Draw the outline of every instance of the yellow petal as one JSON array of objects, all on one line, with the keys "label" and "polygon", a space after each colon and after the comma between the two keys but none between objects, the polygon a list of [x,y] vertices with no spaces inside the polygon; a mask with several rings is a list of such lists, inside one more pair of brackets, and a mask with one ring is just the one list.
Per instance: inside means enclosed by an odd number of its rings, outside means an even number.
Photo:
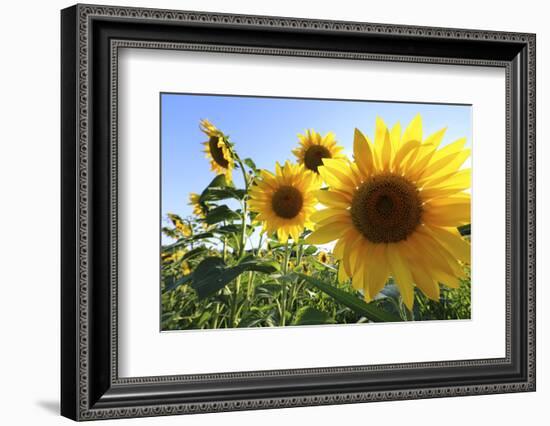
[{"label": "yellow petal", "polygon": [[350,246],[350,250],[343,253],[345,257],[349,256],[349,261],[350,269],[355,275],[355,271],[361,266],[366,264],[365,263],[369,260],[364,258],[363,253],[364,255],[363,247],[367,242],[362,238],[358,238],[352,246]]},{"label": "yellow petal", "polygon": [[321,221],[316,222],[315,225],[316,228],[322,227],[329,224],[338,222],[341,223],[347,223],[351,228],[352,224],[352,221],[351,216],[348,212],[347,214],[341,215],[335,215],[325,219]]},{"label": "yellow petal", "polygon": [[364,268],[363,264],[359,264],[357,268],[355,270],[352,277],[352,286],[357,290],[362,290],[364,286]]},{"label": "yellow petal", "polygon": [[388,171],[390,170],[391,158],[392,151],[391,150],[391,143],[390,134],[388,130],[386,129],[384,140],[381,153],[381,164],[384,171]]},{"label": "yellow petal", "polygon": [[314,222],[320,222],[327,219],[328,218],[341,216],[345,215],[349,215],[349,211],[344,209],[333,209],[327,208],[329,209],[325,209],[317,211],[311,214],[310,219]]},{"label": "yellow petal", "polygon": [[425,144],[420,148],[424,148],[420,154],[409,164],[407,169],[407,173],[410,179],[414,181],[418,180],[422,175],[427,165],[430,161],[433,155],[436,151],[436,146],[432,144]]},{"label": "yellow petal", "polygon": [[427,228],[433,235],[439,241],[459,260],[464,263],[470,263],[471,257],[471,247],[469,242],[465,240],[455,228],[443,228],[431,226]]},{"label": "yellow petal", "polygon": [[275,166],[276,172],[276,176],[280,177],[283,176],[283,172],[281,167],[279,163],[280,162],[276,162]]},{"label": "yellow petal", "polygon": [[436,269],[444,272],[452,276],[454,272],[439,249],[440,245],[436,244],[436,241],[432,237],[427,235],[424,233],[417,232],[409,236],[410,243],[416,247],[417,247],[419,252],[424,253],[429,257],[431,265],[431,269],[436,270]]},{"label": "yellow petal", "polygon": [[430,144],[421,144],[418,148],[411,151],[410,155],[407,156],[407,160],[405,164],[400,168],[407,173],[411,170],[411,173],[417,172],[422,169],[418,166],[428,162],[435,151],[436,148]]},{"label": "yellow petal", "polygon": [[350,206],[351,199],[342,192],[337,192],[333,190],[319,190],[315,191],[315,195],[318,201],[328,207],[338,208],[342,208],[344,209]]},{"label": "yellow petal", "polygon": [[346,244],[344,245],[344,249],[343,256],[344,266],[349,275],[353,277],[355,273],[356,266],[357,254],[358,249],[361,245],[363,238],[360,234],[356,233],[352,233],[348,239]]},{"label": "yellow petal", "polygon": [[462,203],[458,203],[435,206],[431,205],[428,203],[424,206],[426,207],[422,217],[424,222],[429,225],[444,227],[455,227],[466,224],[471,223],[471,209],[469,203]]},{"label": "yellow petal", "polygon": [[415,266],[412,272],[414,281],[419,289],[429,298],[435,301],[439,301],[440,295],[440,288],[438,283],[432,278],[429,275],[424,269],[417,266]]},{"label": "yellow petal", "polygon": [[430,165],[426,167],[422,174],[422,179],[431,179],[457,171],[464,162],[470,155],[470,149],[458,152],[455,152],[443,157],[436,161],[433,161],[433,157]]},{"label": "yellow petal", "polygon": [[349,224],[339,222],[335,222],[321,227],[312,232],[306,239],[306,243],[311,244],[324,244],[334,240],[342,236],[345,231],[349,230],[350,226]]},{"label": "yellow petal", "polygon": [[284,228],[281,227],[277,229],[277,236],[280,242],[282,243],[286,243],[288,239],[288,234]]},{"label": "yellow petal", "polygon": [[376,162],[381,169],[383,165],[382,157],[382,153],[384,148],[387,130],[387,127],[385,123],[381,118],[377,116],[376,119],[375,126],[374,149],[376,153]]},{"label": "yellow petal", "polygon": [[458,139],[438,150],[436,154],[434,155],[433,162],[435,162],[451,154],[457,153],[462,151],[466,143],[467,139],[464,137]]},{"label": "yellow petal", "polygon": [[392,152],[397,153],[401,145],[401,126],[399,122],[397,122],[393,127],[390,132],[390,136],[392,147]]},{"label": "yellow petal", "polygon": [[463,276],[464,272],[462,267],[459,263],[457,259],[451,253],[447,248],[436,239],[427,231],[426,227],[422,227],[417,233],[418,234],[425,237],[425,241],[430,248],[430,255],[434,260],[437,256],[444,261],[441,269],[452,276]]},{"label": "yellow petal", "polygon": [[[462,174],[467,173],[471,181],[471,169],[464,169],[459,172],[455,170],[451,172],[444,174],[440,173],[428,176],[427,174],[424,174],[425,177],[421,178],[417,182],[418,187],[428,188],[446,186],[450,186],[447,181],[451,181],[458,174]],[[467,184],[466,188],[470,186],[470,181],[461,184],[463,185]]]},{"label": "yellow petal", "polygon": [[369,294],[373,297],[379,293],[385,285],[388,280],[389,271],[388,266],[388,262],[386,252],[387,244],[374,244],[369,247],[370,257],[371,259],[369,268],[366,271],[366,283],[369,289]]},{"label": "yellow petal", "polygon": [[405,143],[411,140],[422,141],[422,120],[420,114],[417,114],[409,124],[405,130],[402,139],[402,143]]},{"label": "yellow petal", "polygon": [[424,142],[426,144],[430,144],[437,148],[440,144],[446,132],[447,128],[448,127],[445,127],[435,132],[429,136],[428,136]]},{"label": "yellow petal", "polygon": [[393,167],[396,172],[401,171],[403,165],[402,163],[406,156],[414,150],[420,148],[420,142],[415,140],[411,140],[404,143],[397,152],[394,158],[393,163]]},{"label": "yellow petal", "polygon": [[342,284],[346,282],[349,278],[349,276],[347,275],[342,261],[339,262],[338,273],[338,282]]},{"label": "yellow petal", "polygon": [[388,247],[387,254],[390,267],[392,274],[397,285],[400,290],[401,296],[406,307],[410,310],[412,310],[414,299],[414,290],[412,274],[408,265],[405,259],[399,251],[398,245],[394,244],[390,244]]},{"label": "yellow petal", "polygon": [[435,276],[439,283],[446,285],[446,286],[451,288],[456,289],[460,287],[460,282],[459,278],[445,273],[441,271],[437,270],[436,270],[432,272],[434,276]]},{"label": "yellow petal", "polygon": [[458,193],[463,191],[463,188],[459,187],[437,187],[435,188],[423,188],[420,192],[421,197],[425,202],[429,201],[433,199],[444,198],[454,196]]},{"label": "yellow petal", "polygon": [[319,172],[329,186],[352,193],[355,189],[355,183],[353,178],[353,174],[350,163],[346,160],[334,159],[323,159],[323,166],[318,168]]},{"label": "yellow petal", "polygon": [[360,130],[356,128],[354,134],[354,158],[363,177],[368,177],[374,170],[374,162],[373,151],[370,143],[368,139]]}]

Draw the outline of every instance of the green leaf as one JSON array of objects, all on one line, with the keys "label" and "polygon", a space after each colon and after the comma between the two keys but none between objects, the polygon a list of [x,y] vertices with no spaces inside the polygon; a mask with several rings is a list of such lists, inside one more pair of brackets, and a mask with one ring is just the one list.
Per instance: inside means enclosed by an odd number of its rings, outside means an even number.
[{"label": "green leaf", "polygon": [[317,247],[313,246],[308,246],[304,251],[304,255],[312,255],[316,253],[317,251]]},{"label": "green leaf", "polygon": [[189,274],[177,280],[176,280],[172,278],[166,278],[165,288],[164,289],[164,293],[168,292],[173,291],[179,287],[180,286],[186,284],[191,280],[193,274]]},{"label": "green leaf", "polygon": [[207,188],[203,193],[200,198],[200,202],[203,203],[209,201],[218,201],[231,198],[239,200],[242,200],[246,194],[245,190],[232,188],[230,186],[225,188]]},{"label": "green leaf", "polygon": [[321,281],[312,277],[302,274],[296,274],[307,282],[332,297],[338,302],[349,308],[358,314],[363,315],[373,322],[394,322],[403,321],[399,317],[385,311],[376,306],[375,302],[367,303],[356,296],[339,289],[335,286]]},{"label": "green leaf", "polygon": [[214,229],[213,228],[213,232],[218,233],[225,235],[236,234],[240,235],[242,231],[242,227],[239,225],[232,224],[228,224],[228,225],[218,227]]},{"label": "green leaf", "polygon": [[178,233],[177,229],[174,228],[162,227],[162,233],[168,237],[171,238],[178,238]]},{"label": "green leaf", "polygon": [[251,158],[247,158],[243,160],[243,161],[248,167],[254,171],[257,171],[257,167],[253,160]]},{"label": "green leaf", "polygon": [[220,188],[228,186],[228,184],[226,180],[225,175],[221,174],[219,175],[218,175],[214,178],[213,179],[205,189],[217,187]]},{"label": "green leaf", "polygon": [[215,235],[211,232],[203,232],[205,233],[196,234],[192,236],[186,238],[182,238],[170,245],[163,246],[162,249],[164,251],[170,250],[179,247],[183,245],[187,245],[192,242],[213,237]]},{"label": "green leaf", "polygon": [[238,214],[225,205],[222,205],[215,208],[208,213],[205,220],[207,224],[212,225],[224,221],[238,220],[240,217]]},{"label": "green leaf", "polygon": [[265,293],[266,295],[274,297],[281,293],[282,289],[282,288],[281,284],[277,283],[263,283],[256,287],[256,292],[259,294]]},{"label": "green leaf", "polygon": [[258,259],[251,255],[249,255],[242,259],[237,266],[246,268],[246,270],[267,273],[272,273],[278,271],[280,267],[279,263],[274,261],[267,261]]},{"label": "green leaf", "polygon": [[334,321],[328,314],[317,309],[312,307],[304,307],[299,309],[292,324],[293,325],[312,325],[327,324],[334,323]]},{"label": "green leaf", "polygon": [[185,261],[186,261],[199,255],[208,250],[207,249],[207,248],[203,246],[199,246],[201,247],[197,247],[186,253],[179,259],[171,264],[176,265],[178,265]]},{"label": "green leaf", "polygon": [[232,267],[228,267],[220,257],[207,257],[198,265],[193,273],[193,281],[191,285],[196,291],[199,299],[203,299],[219,290],[236,278],[242,273],[246,271],[253,271],[265,273],[271,273],[277,270],[271,262],[264,262],[254,259],[248,259]]},{"label": "green leaf", "polygon": [[200,317],[198,321],[198,327],[200,328],[210,319],[212,315],[210,311],[204,311]]},{"label": "green leaf", "polygon": [[233,184],[227,182],[225,176],[221,174],[215,177],[206,187],[201,194],[199,198],[199,203],[203,206],[205,206],[205,201],[207,201],[209,194],[212,189],[217,189],[232,188]]}]

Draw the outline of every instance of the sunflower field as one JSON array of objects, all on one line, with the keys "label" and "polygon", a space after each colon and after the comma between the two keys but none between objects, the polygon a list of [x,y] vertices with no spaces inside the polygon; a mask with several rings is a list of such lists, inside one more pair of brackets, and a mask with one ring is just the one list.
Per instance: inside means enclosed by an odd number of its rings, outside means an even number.
[{"label": "sunflower field", "polygon": [[[275,163],[272,170],[258,169],[252,158],[240,158],[238,144],[208,120],[201,120],[200,127],[205,136],[204,147],[212,172],[212,180],[202,191],[187,195],[194,214],[182,218],[176,212],[166,215],[169,225],[161,228],[167,242],[161,248],[161,330],[206,329],[462,319],[470,319],[470,190],[471,170],[463,166],[470,154],[465,138],[443,145],[445,128],[425,137],[422,131],[422,118],[418,114],[404,130],[398,123],[390,128],[378,117],[372,139],[355,128],[352,157],[347,157],[332,132],[322,135],[311,129],[298,136],[294,162]],[[238,173],[243,184],[237,187],[234,176]]]}]

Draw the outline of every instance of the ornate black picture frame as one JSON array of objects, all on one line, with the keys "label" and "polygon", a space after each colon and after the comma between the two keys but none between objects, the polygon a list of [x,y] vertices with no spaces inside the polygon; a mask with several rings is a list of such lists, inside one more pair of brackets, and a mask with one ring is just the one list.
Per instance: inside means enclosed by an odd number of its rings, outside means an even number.
[{"label": "ornate black picture frame", "polygon": [[[517,33],[251,16],[85,5],[77,5],[61,11],[62,89],[62,272],[61,295],[62,339],[61,414],[75,420],[84,420],[285,407],[529,391],[535,391],[535,35]],[[117,363],[117,91],[117,52],[120,47],[191,50],[351,59],[501,67],[506,71],[506,205],[506,354],[505,358],[387,365],[336,367],[177,376],[119,378]]]}]

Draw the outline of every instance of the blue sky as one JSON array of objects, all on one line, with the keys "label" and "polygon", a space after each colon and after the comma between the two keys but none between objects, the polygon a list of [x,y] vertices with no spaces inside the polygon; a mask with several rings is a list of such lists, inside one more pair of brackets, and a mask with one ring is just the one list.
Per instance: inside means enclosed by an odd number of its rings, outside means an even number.
[{"label": "blue sky", "polygon": [[[200,193],[214,176],[204,155],[202,142],[208,138],[199,130],[199,120],[206,118],[231,137],[241,158],[251,157],[258,167],[273,170],[276,161],[283,162],[287,159],[294,161],[294,156],[291,151],[298,143],[297,134],[311,128],[323,134],[332,131],[348,155],[352,154],[354,128],[358,127],[368,136],[374,135],[375,116],[380,116],[390,126],[399,121],[404,129],[410,120],[419,112],[422,116],[425,136],[443,127],[449,126],[442,145],[450,143],[461,137],[468,137],[467,146],[471,145],[471,131],[472,125],[471,106],[458,105],[405,103],[364,101],[321,100],[205,95],[172,94],[162,93],[161,98],[161,109],[162,177],[161,212],[164,220],[168,211],[186,218],[193,210],[188,204],[188,193],[193,192]],[[236,186],[242,186],[242,180],[237,170],[234,174]]]}]

